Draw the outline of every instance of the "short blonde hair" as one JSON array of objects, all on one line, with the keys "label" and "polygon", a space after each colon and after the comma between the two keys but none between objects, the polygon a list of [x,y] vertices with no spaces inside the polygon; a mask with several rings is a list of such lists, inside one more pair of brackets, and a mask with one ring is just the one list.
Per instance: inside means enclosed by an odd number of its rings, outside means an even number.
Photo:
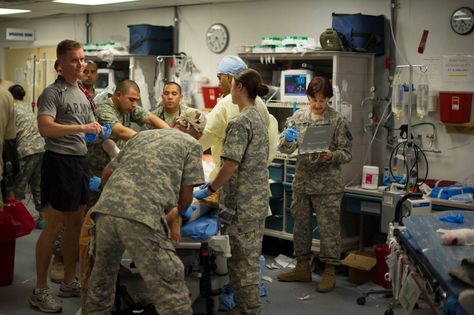
[{"label": "short blonde hair", "polygon": [[83,48],[82,44],[76,41],[67,39],[62,41],[57,45],[56,54],[57,54],[57,58],[63,57],[68,51],[75,50],[82,48]]}]

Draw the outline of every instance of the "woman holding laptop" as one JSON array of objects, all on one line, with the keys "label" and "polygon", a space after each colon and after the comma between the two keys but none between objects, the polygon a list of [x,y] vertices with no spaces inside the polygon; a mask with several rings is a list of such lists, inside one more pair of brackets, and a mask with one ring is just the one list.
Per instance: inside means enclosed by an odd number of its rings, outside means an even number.
[{"label": "woman holding laptop", "polygon": [[[341,164],[350,162],[351,158],[352,137],[346,122],[340,113],[328,106],[328,101],[333,95],[333,90],[330,81],[324,77],[318,76],[313,78],[309,84],[306,92],[310,106],[298,110],[288,119],[286,128],[280,137],[279,150],[284,153],[291,153],[298,150],[293,188],[291,210],[294,221],[293,241],[297,264],[293,270],[278,274],[278,280],[291,282],[296,281],[310,282],[312,278],[312,273],[310,265],[313,226],[311,220],[314,211],[316,215],[320,237],[320,260],[326,264],[321,280],[317,286],[318,292],[330,292],[335,286],[335,266],[340,264],[340,205],[343,194],[343,187],[341,169]],[[321,139],[304,139],[306,135],[316,137],[320,135]],[[311,151],[311,143],[318,143]],[[328,130],[335,131],[331,134],[327,135]],[[326,146],[320,146],[326,142]]]}]

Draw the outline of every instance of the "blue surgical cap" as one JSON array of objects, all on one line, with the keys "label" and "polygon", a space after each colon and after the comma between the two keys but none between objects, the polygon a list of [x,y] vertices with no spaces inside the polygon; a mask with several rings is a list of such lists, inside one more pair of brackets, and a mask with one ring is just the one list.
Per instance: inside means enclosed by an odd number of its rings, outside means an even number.
[{"label": "blue surgical cap", "polygon": [[229,74],[234,75],[248,68],[244,61],[240,58],[236,56],[224,56],[224,57],[220,62],[217,69],[217,73],[222,74]]}]

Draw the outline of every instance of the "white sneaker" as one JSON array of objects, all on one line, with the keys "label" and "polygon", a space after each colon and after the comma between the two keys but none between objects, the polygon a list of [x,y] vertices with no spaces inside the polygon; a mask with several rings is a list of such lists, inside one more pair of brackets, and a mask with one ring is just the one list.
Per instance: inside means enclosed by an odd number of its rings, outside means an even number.
[{"label": "white sneaker", "polygon": [[48,289],[39,289],[36,293],[34,289],[28,300],[31,306],[37,308],[41,311],[47,313],[58,313],[62,311],[62,307],[60,303],[53,297]]},{"label": "white sneaker", "polygon": [[61,282],[60,289],[58,296],[63,297],[80,297],[81,289],[81,287],[80,283],[77,279],[72,282],[68,284],[66,284],[63,282]]}]

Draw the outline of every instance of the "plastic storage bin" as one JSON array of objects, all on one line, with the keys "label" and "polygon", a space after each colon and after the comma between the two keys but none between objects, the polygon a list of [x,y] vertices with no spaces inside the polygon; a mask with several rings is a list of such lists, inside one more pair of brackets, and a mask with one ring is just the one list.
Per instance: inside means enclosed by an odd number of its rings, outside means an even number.
[{"label": "plastic storage bin", "polygon": [[145,24],[138,24],[136,25],[128,25],[130,38],[129,44],[129,50],[130,54],[145,55],[173,55],[173,26],[160,26]]},{"label": "plastic storage bin", "polygon": [[272,214],[272,215],[281,216],[283,215],[283,204],[282,199],[270,199],[269,204]]},{"label": "plastic storage bin", "polygon": [[274,183],[270,183],[271,197],[271,199],[281,199],[283,196],[283,186],[281,182],[272,182]]},{"label": "plastic storage bin", "polygon": [[473,96],[473,92],[440,92],[439,96],[440,106],[440,121],[447,123],[462,123],[469,122],[470,120],[471,109]]},{"label": "plastic storage bin", "polygon": [[217,101],[221,93],[221,91],[219,87],[213,86],[203,86],[202,88],[202,92],[204,100],[204,107],[207,108],[213,108],[217,103]]},{"label": "plastic storage bin", "polygon": [[283,179],[283,164],[279,163],[271,163],[268,168],[269,172],[269,179],[276,181],[282,181]]},{"label": "plastic storage bin", "polygon": [[287,165],[286,170],[286,181],[290,183],[293,182],[295,174],[296,169],[296,165]]},{"label": "plastic storage bin", "polygon": [[278,231],[282,231],[283,227],[283,217],[281,216],[277,216],[274,215],[267,217],[265,221],[265,228]]}]

